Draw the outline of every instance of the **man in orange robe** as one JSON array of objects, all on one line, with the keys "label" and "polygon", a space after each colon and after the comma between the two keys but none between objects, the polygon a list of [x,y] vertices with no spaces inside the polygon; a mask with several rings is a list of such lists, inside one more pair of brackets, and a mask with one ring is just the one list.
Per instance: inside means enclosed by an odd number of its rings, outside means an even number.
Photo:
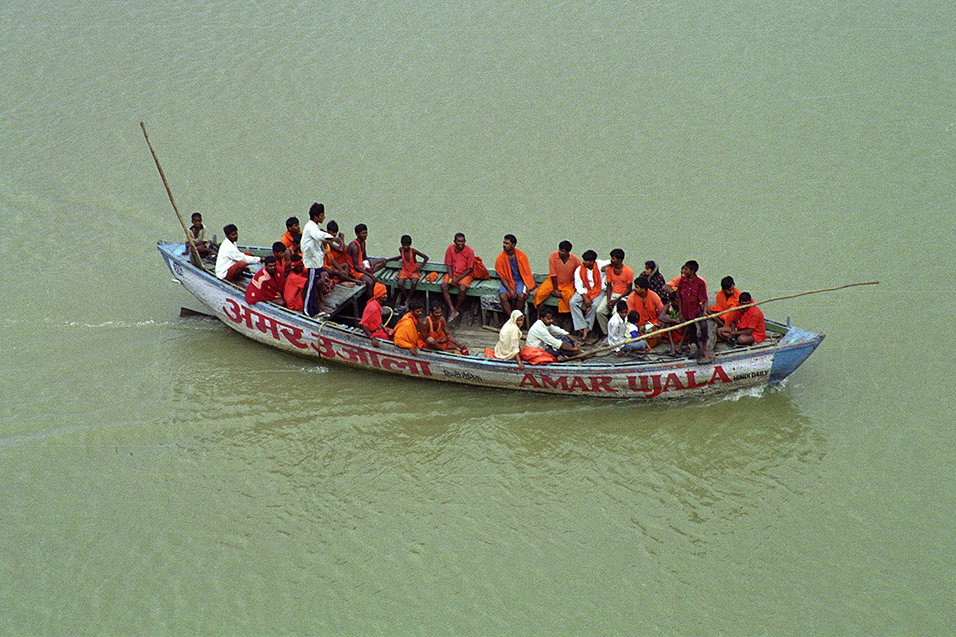
[{"label": "man in orange robe", "polygon": [[503,250],[495,260],[495,271],[501,282],[499,294],[503,311],[508,317],[512,313],[512,302],[516,303],[514,308],[523,312],[525,304],[529,294],[536,285],[532,274],[527,256],[521,251],[516,249],[517,238],[511,234],[506,234],[503,240]]},{"label": "man in orange robe", "polygon": [[379,347],[378,339],[392,340],[392,336],[389,328],[383,326],[382,317],[382,307],[381,300],[387,296],[387,289],[382,283],[375,283],[373,290],[373,298],[368,301],[362,315],[359,325],[367,337],[371,339],[374,347]]},{"label": "man in orange robe", "polygon": [[[726,340],[735,345],[750,345],[759,343],[766,339],[766,329],[764,315],[758,306],[752,306],[738,312],[735,327],[727,326],[720,328],[719,335],[722,340]],[[741,306],[750,304],[754,301],[749,293],[745,292],[740,294],[739,299]]]},{"label": "man in orange robe", "polygon": [[288,309],[303,312],[303,302],[302,295],[307,279],[302,259],[300,255],[293,255],[291,258],[291,268],[286,278],[283,293],[284,300]]},{"label": "man in orange robe", "polygon": [[412,355],[418,355],[418,350],[426,345],[420,338],[418,324],[424,312],[424,304],[420,299],[414,298],[409,302],[409,311],[400,319],[395,328],[394,333],[394,341],[395,345],[401,348],[408,349]]},{"label": "man in orange robe", "polygon": [[565,240],[560,243],[557,251],[550,254],[549,261],[549,278],[542,283],[534,292],[533,303],[536,307],[541,305],[549,296],[558,298],[558,310],[562,313],[570,312],[570,299],[575,294],[574,277],[574,272],[581,264],[580,258],[571,253],[572,246],[571,242]]}]

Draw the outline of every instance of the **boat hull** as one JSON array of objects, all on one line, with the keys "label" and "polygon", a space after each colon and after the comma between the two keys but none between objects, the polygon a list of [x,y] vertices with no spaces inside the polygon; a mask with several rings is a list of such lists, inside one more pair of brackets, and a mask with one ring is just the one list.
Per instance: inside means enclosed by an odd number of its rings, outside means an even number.
[{"label": "boat hull", "polygon": [[279,350],[325,363],[333,363],[402,376],[508,390],[617,399],[670,399],[716,395],[781,381],[796,369],[822,341],[825,336],[791,328],[773,345],[730,350],[718,354],[713,363],[702,365],[690,360],[637,362],[629,361],[565,363],[540,366],[527,365],[520,371],[514,362],[428,351],[412,356],[405,350],[385,341],[375,348],[360,330],[328,320],[317,320],[269,303],[248,305],[241,290],[192,265],[183,254],[183,244],[161,242],[157,246],[174,278],[227,326],[246,337]]}]

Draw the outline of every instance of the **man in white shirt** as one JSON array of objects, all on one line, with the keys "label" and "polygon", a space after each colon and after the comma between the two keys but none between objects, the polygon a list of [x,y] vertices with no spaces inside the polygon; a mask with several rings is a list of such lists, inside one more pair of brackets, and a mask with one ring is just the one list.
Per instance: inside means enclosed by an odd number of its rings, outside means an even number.
[{"label": "man in white shirt", "polygon": [[320,312],[324,297],[320,280],[325,258],[325,244],[334,237],[320,228],[325,218],[324,205],[316,202],[311,205],[309,212],[309,220],[303,227],[300,242],[303,263],[307,271],[307,279],[303,292],[304,313],[308,316],[313,317]]},{"label": "man in white shirt", "polygon": [[526,346],[539,348],[555,356],[566,357],[579,354],[580,350],[577,343],[568,332],[553,324],[554,320],[554,310],[550,307],[542,307],[539,312],[539,318],[529,330],[526,340]]},{"label": "man in white shirt", "polygon": [[250,264],[261,262],[261,258],[244,254],[237,247],[238,232],[236,224],[229,224],[223,227],[225,238],[220,245],[216,260],[215,273],[218,279],[235,282]]},{"label": "man in white shirt", "polygon": [[582,341],[586,339],[593,328],[605,283],[602,272],[610,263],[610,261],[598,261],[596,251],[588,250],[581,255],[582,265],[575,270],[574,277],[575,294],[571,298],[570,303],[573,325],[573,329],[579,333]]},{"label": "man in white shirt", "polygon": [[614,351],[618,356],[622,356],[629,352],[635,352],[644,351],[648,348],[646,341],[638,341],[623,343],[631,337],[627,320],[628,306],[626,299],[619,299],[616,304],[615,311],[608,322],[608,327],[607,340],[608,346],[615,347]]}]

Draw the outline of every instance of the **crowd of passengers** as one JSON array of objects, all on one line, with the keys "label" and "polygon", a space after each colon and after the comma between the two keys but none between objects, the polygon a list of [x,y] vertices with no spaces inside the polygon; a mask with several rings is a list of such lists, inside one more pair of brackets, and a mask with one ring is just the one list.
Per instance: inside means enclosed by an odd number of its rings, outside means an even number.
[{"label": "crowd of passengers", "polygon": [[[608,260],[601,260],[593,249],[574,255],[571,242],[562,240],[548,259],[548,279],[536,284],[526,254],[517,248],[516,236],[507,234],[493,268],[500,281],[499,297],[506,319],[495,347],[483,350],[486,357],[539,364],[582,354],[582,346],[599,331],[606,336],[607,344],[618,356],[644,356],[664,340],[672,357],[688,355],[703,363],[710,362],[718,339],[733,346],[760,343],[767,337],[763,314],[758,306],[724,312],[754,302],[750,293],[738,291],[731,275],[723,278],[713,306],[708,303],[707,283],[698,273],[698,262],[688,260],[674,278],[665,281],[654,261],[647,261],[638,276],[624,262],[626,254],[620,247],[611,251]],[[272,246],[273,254],[262,258],[244,253],[237,247],[238,229],[233,223],[222,228],[226,239],[216,247],[198,212],[192,215],[189,233],[201,257],[216,257],[215,273],[218,278],[235,283],[252,264],[263,263],[245,290],[246,303],[272,302],[313,317],[327,317],[332,308],[325,301],[335,285],[365,286],[366,303],[359,326],[377,348],[380,340],[389,341],[415,355],[423,348],[469,355],[466,345],[453,337],[449,324],[458,318],[466,292],[475,280],[491,278],[481,259],[474,254],[463,233],[456,234],[444,257],[445,273],[431,272],[425,280],[440,284],[444,302],[433,302],[426,315],[423,302],[414,295],[430,257],[413,247],[410,235],[401,236],[398,256],[371,259],[366,252],[367,226],[361,223],[354,228],[355,238],[347,244],[334,219],[326,224],[324,205],[315,202],[303,227],[295,216],[287,219],[285,234]],[[388,289],[375,276],[388,262],[401,261],[397,282],[397,304],[408,309],[393,329],[383,324],[382,312]],[[555,324],[555,309],[543,304],[554,296],[558,312],[571,314],[572,333]],[[523,335],[526,305],[535,307],[538,318]],[[674,330],[657,332],[702,317],[708,318]]]}]

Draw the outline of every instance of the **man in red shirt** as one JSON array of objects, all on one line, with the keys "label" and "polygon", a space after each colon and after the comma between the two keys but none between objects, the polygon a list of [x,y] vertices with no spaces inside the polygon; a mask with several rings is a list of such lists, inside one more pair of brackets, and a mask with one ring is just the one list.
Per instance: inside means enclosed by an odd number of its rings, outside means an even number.
[{"label": "man in red shirt", "polygon": [[362,315],[359,326],[368,338],[370,338],[374,347],[379,347],[378,339],[383,339],[388,341],[392,341],[393,333],[391,329],[383,326],[382,315],[382,306],[381,302],[387,295],[387,289],[382,283],[375,283],[373,287],[373,298],[368,301]]},{"label": "man in red shirt", "polygon": [[249,305],[264,301],[271,301],[276,302],[280,305],[285,305],[282,295],[282,290],[277,273],[276,260],[274,256],[268,256],[264,258],[264,266],[253,277],[245,292],[245,300]]},{"label": "man in red shirt", "polygon": [[[700,265],[695,260],[690,260],[681,267],[681,277],[676,291],[680,300],[681,316],[682,320],[686,322],[704,315],[708,303],[706,284],[697,274]],[[697,360],[701,363],[711,362],[713,358],[712,353],[707,351],[707,321],[701,321],[684,329],[678,350],[682,349],[684,341],[697,344]]]},{"label": "man in red shirt", "polygon": [[[446,249],[444,262],[448,270],[443,279],[441,289],[446,303],[451,313],[448,322],[453,321],[458,317],[460,307],[464,301],[466,292],[473,280],[474,261],[475,257],[472,249],[466,245],[466,239],[464,234],[459,232],[455,235],[453,244]],[[453,286],[458,289],[458,297],[455,303],[452,302],[449,290]]]},{"label": "man in red shirt", "polygon": [[[735,345],[750,345],[759,343],[766,339],[766,329],[764,316],[759,307],[753,306],[738,312],[735,326],[731,325],[720,328],[718,332],[719,336]],[[752,297],[748,292],[740,293],[739,301],[741,306],[747,305],[753,302]]]}]

